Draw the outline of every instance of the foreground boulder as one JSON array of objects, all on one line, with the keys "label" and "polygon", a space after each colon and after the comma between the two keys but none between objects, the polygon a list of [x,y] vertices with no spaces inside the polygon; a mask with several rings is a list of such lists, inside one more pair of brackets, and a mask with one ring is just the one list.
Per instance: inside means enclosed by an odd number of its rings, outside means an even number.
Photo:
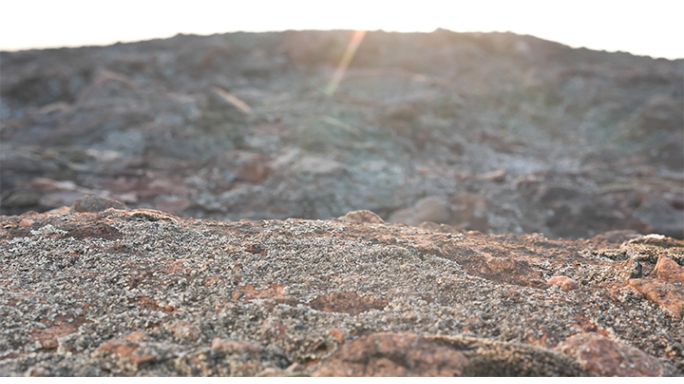
[{"label": "foreground boulder", "polygon": [[0,216],[0,376],[143,376],[147,375],[242,376],[684,376],[684,327],[682,314],[684,242],[659,235],[640,237],[627,233],[599,235],[590,240],[549,240],[540,235],[487,235],[442,224],[424,223],[419,227],[385,223],[371,212],[353,212],[331,222],[294,219],[230,222],[184,219],[155,210],[107,210],[92,212],[63,209],[44,214],[28,213],[21,216]]}]

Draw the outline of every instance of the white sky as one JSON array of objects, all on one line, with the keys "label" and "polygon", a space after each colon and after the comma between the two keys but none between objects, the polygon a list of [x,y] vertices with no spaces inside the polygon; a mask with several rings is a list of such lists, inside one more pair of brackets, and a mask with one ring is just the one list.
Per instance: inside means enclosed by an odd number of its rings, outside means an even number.
[{"label": "white sky", "polygon": [[48,1],[14,0],[0,0],[0,50],[110,44],[120,41],[131,41],[169,37],[178,33],[195,34],[208,34],[238,31],[275,31],[291,29],[358,29],[394,31],[417,31],[430,32],[439,27],[461,32],[509,31],[520,34],[528,34],[572,46],[611,51],[626,51],[634,54],[670,58],[684,58],[684,0],[613,1],[587,0],[564,1],[498,0],[445,1],[423,0],[406,2],[365,0],[319,1],[290,0],[272,1],[249,0],[227,1],[193,0],[189,1],[157,0],[52,0]]}]

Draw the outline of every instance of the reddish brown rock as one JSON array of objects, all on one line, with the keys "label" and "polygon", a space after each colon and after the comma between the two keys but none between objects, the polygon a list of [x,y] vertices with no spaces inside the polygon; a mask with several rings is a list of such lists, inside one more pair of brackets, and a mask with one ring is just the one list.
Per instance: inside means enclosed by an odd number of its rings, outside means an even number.
[{"label": "reddish brown rock", "polygon": [[667,376],[669,372],[658,359],[648,355],[637,348],[613,341],[596,333],[582,333],[570,337],[561,343],[556,349],[561,352],[576,359],[582,367],[594,375],[601,376]]},{"label": "reddish brown rock", "polygon": [[630,279],[626,282],[632,289],[641,294],[647,299],[657,304],[668,311],[673,316],[678,319],[682,317],[684,305],[684,290],[680,286],[676,286],[660,279]]},{"label": "reddish brown rock", "polygon": [[255,343],[245,341],[224,339],[217,338],[212,341],[211,345],[211,349],[220,352],[224,354],[243,353],[257,353],[263,350],[263,346]]},{"label": "reddish brown rock", "polygon": [[654,272],[658,278],[667,281],[674,283],[679,283],[684,284],[684,270],[674,261],[670,258],[662,254],[659,258],[654,270]]},{"label": "reddish brown rock", "polygon": [[555,376],[581,376],[586,375],[575,361],[552,350],[514,343],[501,342],[462,336],[425,336],[408,333],[376,333],[342,345],[330,358],[325,360],[313,375],[318,376],[524,376],[530,375]]},{"label": "reddish brown rock", "polygon": [[281,303],[285,303],[296,304],[293,300],[284,293],[285,285],[271,284],[266,288],[262,289],[257,289],[251,284],[246,284],[237,287],[230,297],[234,300],[249,301],[256,299],[266,299]]},{"label": "reddish brown rock", "polygon": [[547,281],[547,284],[560,286],[564,291],[569,291],[579,289],[579,284],[574,280],[566,276],[554,276]]},{"label": "reddish brown rock", "polygon": [[469,364],[468,359],[460,352],[420,336],[411,334],[400,334],[379,333],[345,344],[333,357],[327,360],[319,370],[315,372],[313,376],[370,376],[374,377],[383,376],[433,376],[450,377],[463,375],[463,368]]},{"label": "reddish brown rock", "polygon": [[329,330],[328,331],[329,335],[341,342],[345,340],[346,336],[345,332],[341,330],[337,329],[331,329]]},{"label": "reddish brown rock", "polygon": [[324,295],[319,296],[312,300],[308,305],[315,309],[328,312],[340,312],[355,315],[373,309],[381,310],[387,305],[389,301],[383,298],[376,298],[371,295],[360,297],[354,292],[345,292],[341,293]]},{"label": "reddish brown rock", "polygon": [[163,361],[177,356],[176,347],[163,343],[143,342],[141,343],[127,340],[113,339],[101,345],[95,350],[95,354],[101,356],[112,356],[121,369],[129,371],[137,371],[144,365]]},{"label": "reddish brown rock", "polygon": [[517,285],[539,287],[545,285],[540,272],[534,270],[526,260],[521,260],[506,258],[486,258],[483,264],[477,265],[470,265],[469,269],[479,275],[495,281],[504,282]]},{"label": "reddish brown rock", "polygon": [[371,211],[365,210],[361,210],[359,211],[353,211],[348,213],[339,219],[342,221],[349,222],[364,223],[383,224],[385,221],[379,216]]},{"label": "reddish brown rock", "polygon": [[75,316],[71,315],[65,316],[59,315],[55,320],[51,321],[47,320],[43,321],[44,327],[32,329],[31,334],[34,339],[40,343],[42,349],[49,350],[56,350],[59,344],[57,339],[75,333],[82,324],[92,322],[83,316]]}]

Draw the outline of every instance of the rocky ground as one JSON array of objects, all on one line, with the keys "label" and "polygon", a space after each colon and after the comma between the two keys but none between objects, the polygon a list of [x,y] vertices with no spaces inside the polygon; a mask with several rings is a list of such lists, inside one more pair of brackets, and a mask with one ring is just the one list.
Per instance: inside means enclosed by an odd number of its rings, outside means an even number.
[{"label": "rocky ground", "polygon": [[370,211],[351,212],[335,220],[307,220],[299,219],[226,222],[180,218],[160,211],[103,209],[115,203],[88,198],[49,213],[0,216],[0,375],[50,376],[55,375],[100,376],[116,375],[355,376],[493,376],[684,376],[684,241],[658,235],[642,236],[630,230],[608,232],[586,240],[551,240],[541,235],[490,235],[430,222],[415,226],[388,224]]},{"label": "rocky ground", "polygon": [[329,97],[324,92],[351,36],[351,31],[223,34],[203,37],[180,35],[170,39],[107,46],[0,53],[1,214],[11,215],[72,205],[77,198],[90,194],[114,198],[133,208],[152,208],[186,217],[233,221],[241,219],[332,219],[353,210],[370,209],[388,221],[416,225],[428,221],[489,233],[542,233],[550,238],[588,238],[608,230],[631,229],[643,234],[656,233],[680,239],[684,236],[684,140],[683,106],[684,62],[571,48],[537,38],[504,33],[466,34],[440,30],[427,34],[368,32],[336,93]]},{"label": "rocky ground", "polygon": [[108,46],[0,53],[0,215],[0,376],[214,375],[253,376],[556,376],[684,376],[684,62],[570,48],[529,36],[501,33],[465,34],[439,30],[429,34],[368,32],[336,93],[324,93],[353,31],[238,33],[200,37],[180,35],[170,39]]}]

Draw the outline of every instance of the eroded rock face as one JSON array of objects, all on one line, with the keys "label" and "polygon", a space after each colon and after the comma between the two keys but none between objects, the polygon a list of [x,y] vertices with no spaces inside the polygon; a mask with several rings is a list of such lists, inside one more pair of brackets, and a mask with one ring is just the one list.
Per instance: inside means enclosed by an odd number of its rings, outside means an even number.
[{"label": "eroded rock face", "polygon": [[395,334],[377,333],[346,344],[316,372],[314,376],[441,376],[451,377],[463,375],[465,366],[469,363],[465,355],[458,350],[454,350],[416,335],[399,333]]},{"label": "eroded rock face", "polygon": [[402,333],[376,333],[344,345],[315,372],[313,376],[425,376],[442,377],[465,376],[539,376],[542,371],[544,375],[563,376],[585,376],[586,372],[582,370],[577,362],[559,355],[550,350],[512,343],[503,343],[469,337],[424,336]]},{"label": "eroded rock face", "polygon": [[659,360],[648,355],[637,349],[609,339],[597,333],[581,333],[568,338],[556,348],[566,355],[576,358],[578,363],[587,371],[593,375],[604,376],[662,376],[667,370]]},{"label": "eroded rock face", "polygon": [[368,32],[334,96],[322,95],[354,31],[318,31],[271,33],[236,33],[208,36],[188,36],[104,47],[87,47],[0,53],[2,83],[0,102],[0,185],[0,214],[13,215],[31,211],[43,212],[70,205],[83,196],[96,195],[120,202],[130,208],[151,208],[187,217],[232,221],[243,219],[334,219],[354,210],[372,210],[386,221],[415,225],[432,222],[485,233],[542,233],[551,238],[589,238],[612,230],[632,230],[642,234],[654,233],[684,238],[684,123],[681,111],[684,94],[683,62],[572,48],[536,38],[505,33],[458,33],[438,29],[433,34]]},{"label": "eroded rock face", "polygon": [[684,331],[681,307],[681,259],[676,258],[679,240],[660,236],[639,237],[606,234],[591,240],[550,240],[541,235],[488,235],[432,222],[418,227],[384,223],[371,212],[352,212],[333,222],[296,219],[230,222],[185,219],[166,213],[144,209],[79,212],[65,208],[50,213],[0,216],[0,375],[13,376],[91,375],[294,376],[594,376],[684,376]]}]

